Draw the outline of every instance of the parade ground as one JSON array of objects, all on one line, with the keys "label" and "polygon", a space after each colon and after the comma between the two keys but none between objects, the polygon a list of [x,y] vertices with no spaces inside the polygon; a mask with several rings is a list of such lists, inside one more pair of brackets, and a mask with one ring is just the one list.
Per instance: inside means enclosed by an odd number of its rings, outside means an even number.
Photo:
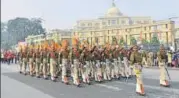
[{"label": "parade ground", "polygon": [[64,85],[59,78],[57,82],[53,82],[50,80],[45,80],[42,78],[39,79],[35,77],[32,77],[28,75],[26,76],[22,74],[19,74],[18,71],[17,65],[13,64],[9,65],[3,64],[1,64],[1,98],[179,98],[179,69],[175,69],[169,68],[169,71],[171,79],[170,82],[171,86],[170,88],[160,87],[159,82],[159,69],[154,67],[155,68],[144,68],[143,73],[144,85],[146,96],[140,96],[135,93],[135,78],[129,79],[126,83],[125,79],[109,81],[105,81],[104,83],[98,83],[92,82],[92,84],[91,85],[81,84],[83,85],[79,88],[71,84],[72,85]]}]

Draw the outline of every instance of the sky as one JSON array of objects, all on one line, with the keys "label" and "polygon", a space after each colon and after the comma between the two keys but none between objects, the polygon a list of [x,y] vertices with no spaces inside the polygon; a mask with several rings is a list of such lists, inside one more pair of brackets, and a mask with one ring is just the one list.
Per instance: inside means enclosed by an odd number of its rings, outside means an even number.
[{"label": "sky", "polygon": [[[70,29],[75,24],[77,20],[90,19],[95,19],[99,17],[104,16],[107,11],[112,5],[112,0],[1,0],[1,20],[2,22],[6,22],[10,19],[14,19],[16,17],[23,17],[32,18],[36,17],[37,18],[41,17],[44,21],[43,22],[44,26],[48,29],[52,29],[56,28],[61,29]],[[115,1],[116,5],[123,14],[129,16],[150,16],[155,20],[163,20],[172,17],[179,17],[179,0],[117,0]]]}]

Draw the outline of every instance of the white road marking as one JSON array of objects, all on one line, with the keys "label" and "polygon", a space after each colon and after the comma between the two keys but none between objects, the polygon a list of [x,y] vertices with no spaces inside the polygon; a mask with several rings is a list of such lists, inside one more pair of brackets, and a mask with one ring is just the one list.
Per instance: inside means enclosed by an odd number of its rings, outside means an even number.
[{"label": "white road marking", "polygon": [[108,89],[111,89],[116,91],[120,91],[123,90],[117,87],[107,85],[103,84],[94,84],[97,86],[104,87]]},{"label": "white road marking", "polygon": [[[177,94],[179,94],[179,89],[176,89],[171,87],[169,88],[159,87],[147,85],[144,84],[144,88],[148,88],[157,90],[169,92]],[[119,81],[115,83],[128,85],[135,86],[137,85],[134,83],[129,83],[119,82]]]}]

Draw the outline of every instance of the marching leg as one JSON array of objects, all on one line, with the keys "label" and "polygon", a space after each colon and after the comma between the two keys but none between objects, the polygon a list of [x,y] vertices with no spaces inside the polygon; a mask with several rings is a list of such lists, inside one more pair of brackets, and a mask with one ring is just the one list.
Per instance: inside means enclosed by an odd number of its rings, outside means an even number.
[{"label": "marching leg", "polygon": [[56,81],[55,77],[56,73],[56,62],[52,57],[50,60],[50,69],[51,79],[52,81]]},{"label": "marching leg", "polygon": [[44,58],[43,61],[43,75],[44,79],[45,79],[49,78],[47,76],[47,59]]},{"label": "marching leg", "polygon": [[79,64],[78,60],[74,60],[73,73],[74,71],[73,76],[73,83],[77,86],[81,85],[80,84],[79,77],[78,73],[80,71],[78,70],[79,68]]},{"label": "marching leg", "polygon": [[23,58],[23,71],[24,75],[28,74],[26,73],[27,63],[27,59],[25,58]]},{"label": "marching leg", "polygon": [[[168,81],[166,77],[166,70],[164,66],[165,65],[161,66],[160,67],[160,85],[165,87],[169,87],[170,86]],[[160,63],[160,65],[161,65],[161,64]]]},{"label": "marching leg", "polygon": [[138,64],[134,65],[135,67],[135,72],[137,80],[136,78],[137,81],[136,82],[136,93],[143,96],[145,95],[143,83],[142,76],[142,70],[141,65],[136,65]]},{"label": "marching leg", "polygon": [[63,83],[68,84],[67,71],[67,59],[62,59],[62,82],[65,82]]},{"label": "marching leg", "polygon": [[38,58],[36,58],[36,66],[35,67],[36,71],[35,69],[36,73],[36,77],[39,78],[40,78],[39,72],[40,64],[40,59]]}]

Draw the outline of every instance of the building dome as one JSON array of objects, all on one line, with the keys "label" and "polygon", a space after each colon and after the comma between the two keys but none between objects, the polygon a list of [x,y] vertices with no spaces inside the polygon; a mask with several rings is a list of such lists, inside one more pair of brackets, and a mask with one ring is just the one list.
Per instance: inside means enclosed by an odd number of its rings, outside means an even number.
[{"label": "building dome", "polygon": [[115,6],[114,2],[113,1],[112,7],[107,10],[106,16],[109,17],[121,16],[122,14],[119,9]]},{"label": "building dome", "polygon": [[122,14],[117,7],[113,7],[109,9],[108,10],[106,16],[110,17],[111,16],[121,16]]}]

